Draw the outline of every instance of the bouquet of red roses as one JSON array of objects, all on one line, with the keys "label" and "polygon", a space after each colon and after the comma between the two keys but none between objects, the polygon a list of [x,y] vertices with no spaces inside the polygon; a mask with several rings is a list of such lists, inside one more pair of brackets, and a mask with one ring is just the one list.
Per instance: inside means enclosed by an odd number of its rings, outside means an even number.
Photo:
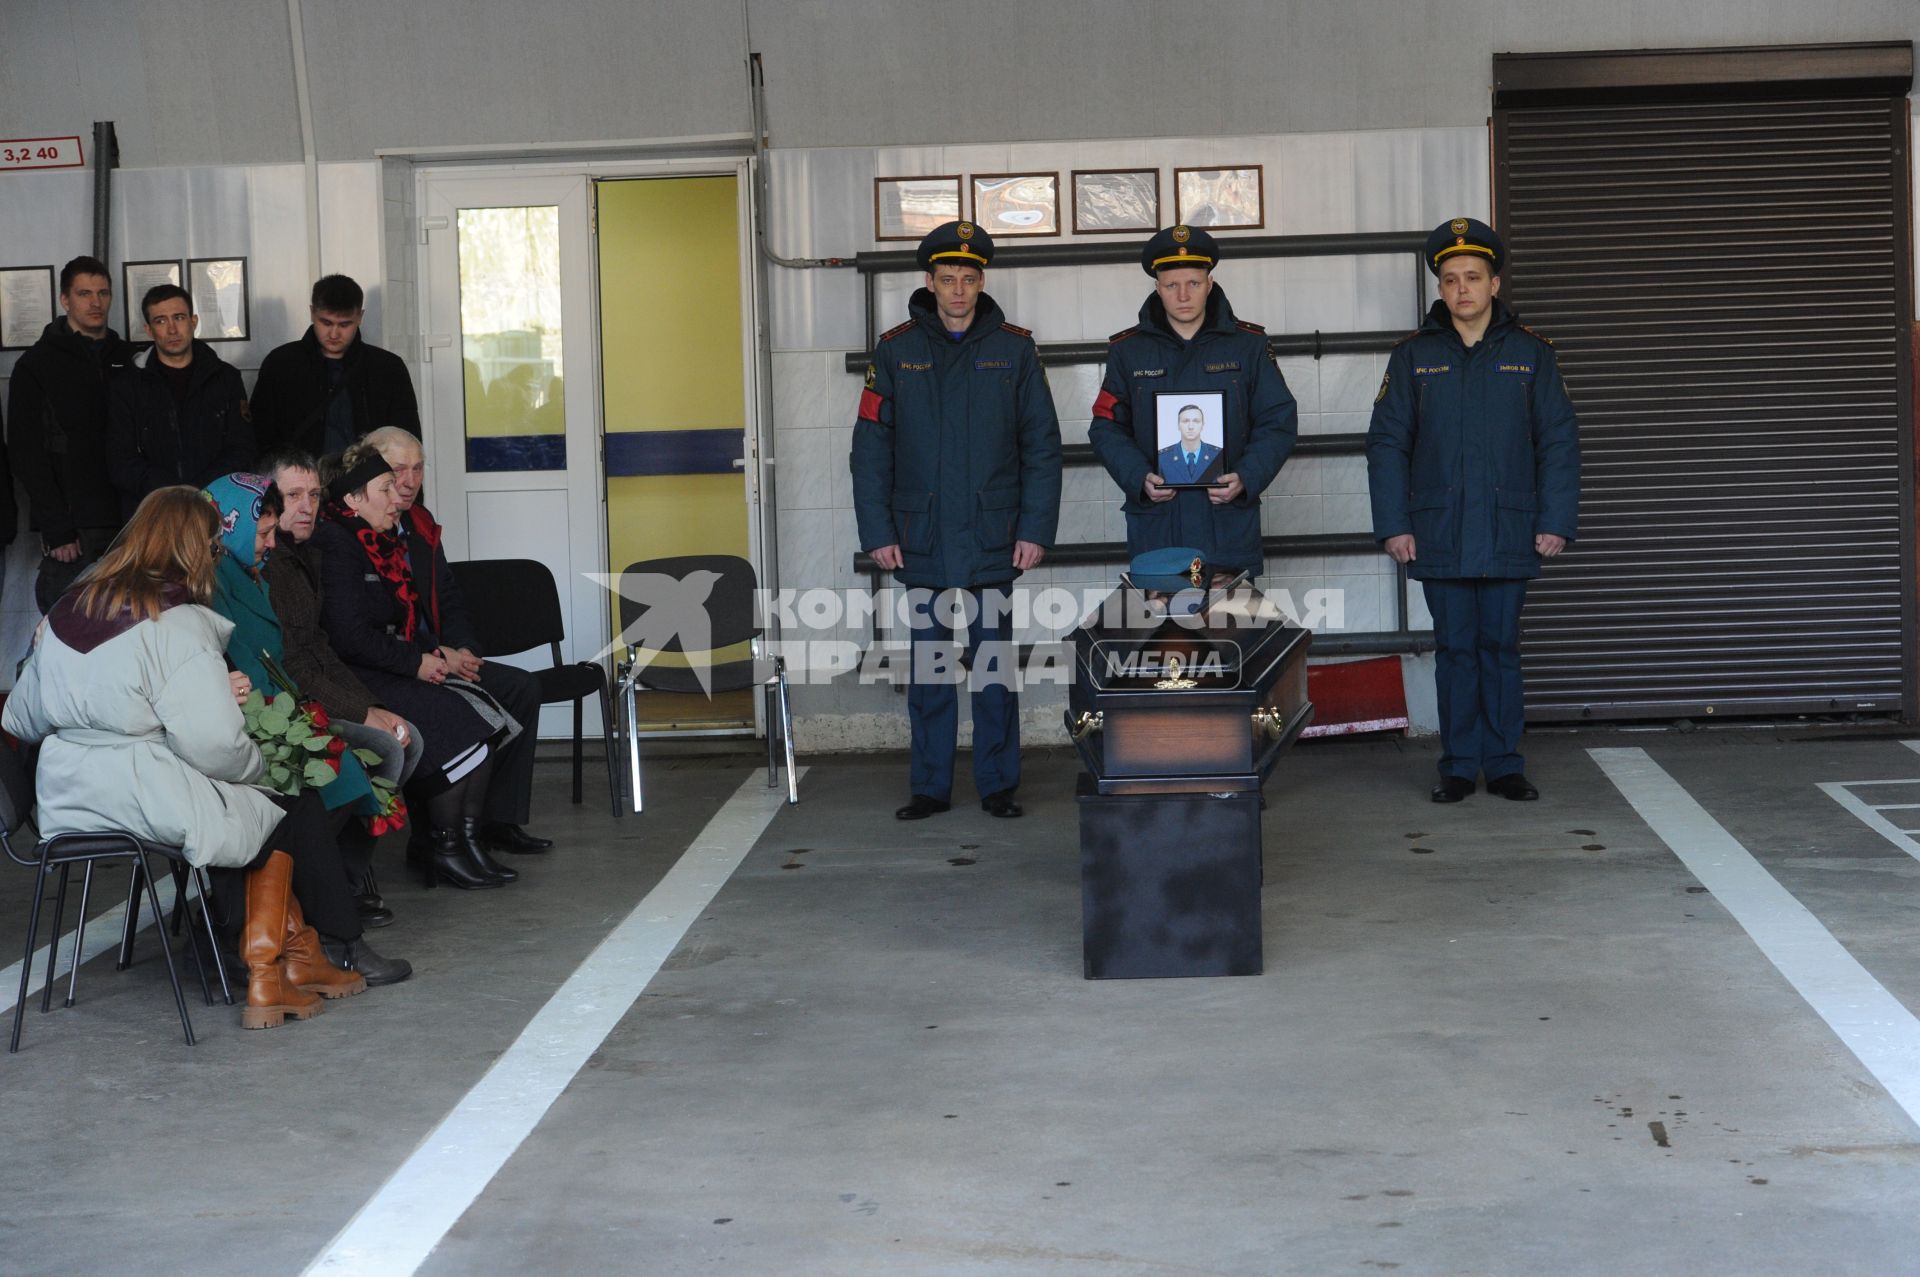
[{"label": "bouquet of red roses", "polygon": [[263,664],[281,691],[269,699],[256,688],[241,706],[248,734],[260,749],[267,768],[260,781],[278,793],[296,797],[306,789],[329,786],[339,780],[344,766],[370,789],[359,807],[367,819],[369,831],[376,836],[405,827],[407,810],[395,783],[370,771],[380,762],[380,755],[368,750],[350,749],[344,740],[328,731],[331,718],[317,701],[301,701],[291,680],[272,658],[263,653]]}]

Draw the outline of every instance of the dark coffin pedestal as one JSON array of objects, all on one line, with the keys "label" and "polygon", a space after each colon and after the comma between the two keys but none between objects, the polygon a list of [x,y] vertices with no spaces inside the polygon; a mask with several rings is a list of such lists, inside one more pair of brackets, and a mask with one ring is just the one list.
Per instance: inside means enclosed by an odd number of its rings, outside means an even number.
[{"label": "dark coffin pedestal", "polygon": [[1259,792],[1100,795],[1091,777],[1083,774],[1078,783],[1082,862],[1084,973],[1087,979],[1258,975],[1263,970],[1260,907],[1261,852]]},{"label": "dark coffin pedestal", "polygon": [[1110,597],[1074,635],[1077,659],[1066,724],[1088,770],[1079,778],[1085,974],[1089,979],[1251,975],[1260,974],[1261,786],[1313,713],[1306,694],[1309,633],[1287,622],[1276,606],[1251,588],[1218,601],[1188,625],[1157,615],[1126,588]]}]

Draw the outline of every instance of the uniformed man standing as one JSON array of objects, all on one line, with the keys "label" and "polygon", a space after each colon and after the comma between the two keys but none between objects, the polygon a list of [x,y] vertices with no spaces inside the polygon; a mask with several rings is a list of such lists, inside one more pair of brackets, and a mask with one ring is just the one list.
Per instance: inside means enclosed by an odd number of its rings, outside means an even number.
[{"label": "uniformed man standing", "polygon": [[1432,801],[1452,804],[1471,794],[1483,772],[1490,792],[1515,800],[1535,799],[1518,750],[1524,722],[1518,622],[1528,579],[1540,575],[1542,560],[1559,554],[1576,534],[1580,463],[1576,420],[1550,342],[1522,326],[1498,296],[1505,245],[1490,226],[1461,217],[1435,229],[1425,246],[1429,267],[1438,276],[1440,296],[1420,329],[1394,348],[1376,402],[1367,441],[1374,532],[1389,554],[1423,584],[1437,639],[1436,683],[1443,751]]},{"label": "uniformed man standing", "polygon": [[994,245],[985,231],[966,221],[940,225],[921,242],[917,255],[927,283],[909,299],[910,320],[880,337],[860,401],[849,460],[861,548],[902,584],[942,593],[929,600],[922,594],[913,614],[913,677],[908,696],[911,731],[911,798],[895,815],[907,821],[949,810],[957,733],[956,663],[941,656],[953,645],[952,606],[966,606],[975,780],[982,808],[997,818],[1022,815],[1014,794],[1020,778],[1016,673],[1007,587],[1020,573],[1039,565],[1056,532],[1061,486],[1061,452],[1057,417],[1029,331],[1011,325],[982,287]]},{"label": "uniformed man standing", "polygon": [[[1179,224],[1157,233],[1142,250],[1142,267],[1155,281],[1155,289],[1139,310],[1139,324],[1111,338],[1103,386],[1092,408],[1089,441],[1124,495],[1129,557],[1177,545],[1198,548],[1216,570],[1260,572],[1264,565],[1259,497],[1278,474],[1295,444],[1297,405],[1268,349],[1264,328],[1236,318],[1224,292],[1211,277],[1219,250],[1207,231]],[[1191,476],[1212,475],[1213,487],[1176,490],[1166,485],[1189,478],[1187,472],[1168,476],[1158,435],[1159,396],[1173,395],[1167,406],[1197,432],[1199,410],[1185,395],[1195,392],[1221,392],[1225,408],[1219,459],[1192,463]]]}]

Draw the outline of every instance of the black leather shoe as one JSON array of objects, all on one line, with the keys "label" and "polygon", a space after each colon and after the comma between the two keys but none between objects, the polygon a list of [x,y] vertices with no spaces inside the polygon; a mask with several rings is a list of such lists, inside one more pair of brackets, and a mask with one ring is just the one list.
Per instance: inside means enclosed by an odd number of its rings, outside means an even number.
[{"label": "black leather shoe", "polygon": [[895,815],[898,820],[920,820],[932,815],[950,811],[950,803],[921,794],[913,794],[909,803],[897,809]]},{"label": "black leather shoe", "polygon": [[483,826],[481,832],[482,839],[490,849],[515,854],[541,854],[553,847],[554,841],[529,834],[520,826],[506,823],[494,822]]},{"label": "black leather shoe", "polygon": [[479,873],[493,878],[503,883],[511,883],[518,880],[519,872],[495,861],[489,853],[481,837],[479,822],[472,818],[462,817],[457,834],[467,864]]},{"label": "black leather shoe", "polygon": [[328,959],[334,966],[361,974],[369,988],[396,983],[407,979],[412,973],[411,964],[402,959],[391,959],[378,954],[363,939],[343,940],[322,936],[322,947]]},{"label": "black leather shoe", "polygon": [[367,892],[356,896],[356,910],[364,928],[380,928],[391,924],[396,919],[393,911],[385,906],[382,897],[375,893]]},{"label": "black leather shoe", "polygon": [[425,884],[430,887],[442,883],[468,890],[496,888],[504,885],[504,881],[488,874],[470,863],[458,830],[433,830],[431,834],[430,848],[417,863]]},{"label": "black leather shoe", "polygon": [[1434,803],[1458,803],[1475,792],[1476,786],[1474,779],[1454,776],[1445,776],[1432,790],[1430,796]]},{"label": "black leather shoe", "polygon": [[1485,786],[1488,792],[1513,801],[1532,801],[1538,798],[1538,790],[1520,772],[1488,779]]},{"label": "black leather shoe", "polygon": [[981,808],[995,818],[1017,818],[1023,816],[1023,809],[1015,799],[1013,789],[1007,789],[984,796],[981,800]]}]

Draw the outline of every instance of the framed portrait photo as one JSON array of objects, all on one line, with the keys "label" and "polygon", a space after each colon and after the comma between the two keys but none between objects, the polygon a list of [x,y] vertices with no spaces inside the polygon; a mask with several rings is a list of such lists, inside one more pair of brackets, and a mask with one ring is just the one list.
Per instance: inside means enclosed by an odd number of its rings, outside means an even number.
[{"label": "framed portrait photo", "polygon": [[1213,229],[1256,229],[1264,227],[1263,169],[1258,164],[1231,168],[1175,168],[1176,220],[1181,223]]},{"label": "framed portrait photo", "polygon": [[926,177],[884,177],[875,179],[875,238],[882,241],[918,241],[937,226],[961,218],[961,176],[953,175]]},{"label": "framed portrait photo", "polygon": [[1166,485],[1176,489],[1218,487],[1223,469],[1225,395],[1222,391],[1159,392],[1155,395],[1156,437],[1158,449],[1155,471],[1166,481]]},{"label": "framed portrait photo", "polygon": [[55,317],[55,267],[37,266],[0,268],[0,350],[16,350],[29,348],[37,342],[46,325]]},{"label": "framed portrait photo", "polygon": [[197,335],[205,341],[247,341],[250,337],[250,315],[247,258],[243,257],[189,259],[187,265],[188,291],[199,322]]},{"label": "framed portrait photo", "polygon": [[972,177],[973,221],[995,238],[1061,235],[1059,207],[1059,179],[1057,173],[1031,173],[1027,174],[983,174]]},{"label": "framed portrait photo", "polygon": [[181,285],[184,277],[181,260],[166,260],[128,261],[123,263],[123,299],[126,327],[124,336],[131,342],[145,341],[145,321],[141,301],[150,289],[162,284]]},{"label": "framed portrait photo", "polygon": [[1071,173],[1072,222],[1074,234],[1151,234],[1159,228],[1160,174],[1158,169],[1130,170],[1076,170]]}]

